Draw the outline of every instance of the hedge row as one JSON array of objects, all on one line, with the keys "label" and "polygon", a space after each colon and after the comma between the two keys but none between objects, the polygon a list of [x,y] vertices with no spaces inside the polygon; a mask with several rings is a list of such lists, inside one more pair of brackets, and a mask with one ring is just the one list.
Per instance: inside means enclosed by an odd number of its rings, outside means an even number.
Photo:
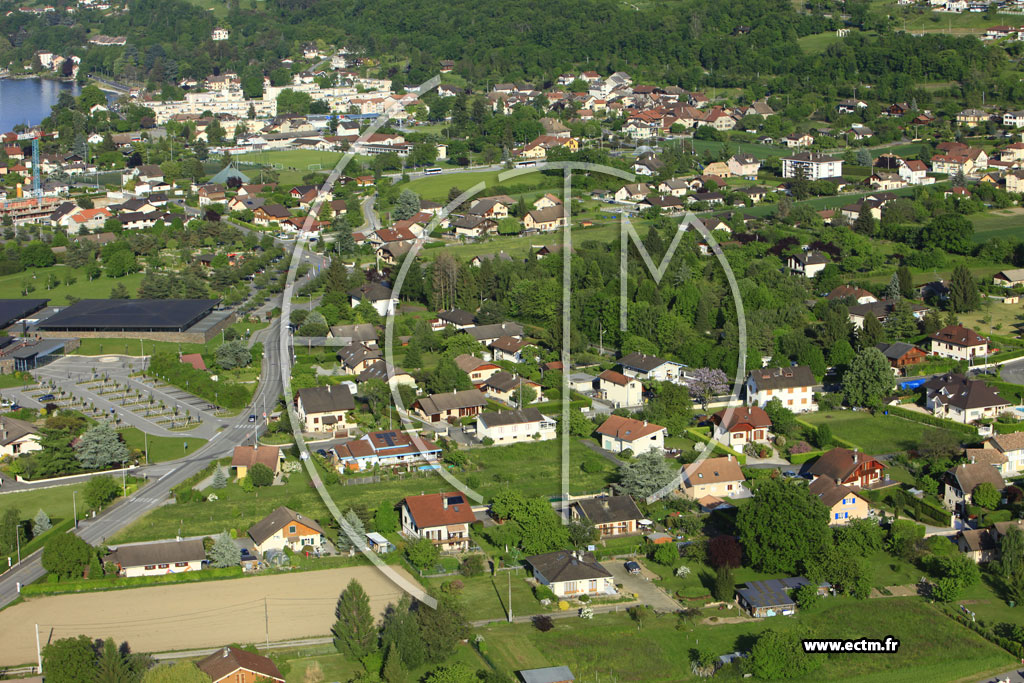
[{"label": "hedge row", "polygon": [[246,385],[223,381],[214,381],[207,372],[196,369],[188,364],[180,362],[176,354],[168,352],[154,353],[144,374],[152,377],[156,377],[219,406],[227,408],[243,408],[250,403],[252,392]]},{"label": "hedge row", "polygon": [[[831,438],[833,447],[837,446],[852,449],[859,449],[858,445],[844,439],[839,438],[833,434]],[[797,418],[795,421],[810,433],[816,430],[816,426],[804,420]]]},{"label": "hedge row", "polygon": [[788,458],[791,464],[796,465],[804,464],[810,460],[820,456],[826,451],[820,450],[815,451],[811,451],[804,453],[794,454],[790,454]]},{"label": "hedge row", "polygon": [[897,406],[887,406],[885,409],[889,414],[925,424],[940,427],[965,434],[969,434],[973,436],[977,436],[977,430],[971,426],[959,423],[914,411]]},{"label": "hedge row", "polygon": [[911,511],[918,521],[931,523],[938,526],[950,526],[950,512],[944,509],[936,507],[908,493],[902,489],[896,489],[890,497],[905,511]]},{"label": "hedge row", "polygon": [[1024,645],[1018,642],[999,636],[992,629],[984,627],[982,623],[973,621],[963,614],[952,608],[944,606],[941,611],[953,620],[974,631],[987,640],[997,645],[1018,658],[1024,659]]},{"label": "hedge row", "polygon": [[197,582],[238,578],[243,577],[243,569],[239,566],[207,569],[202,570],[152,576],[134,577],[107,577],[100,579],[86,579],[53,583],[41,583],[24,586],[21,591],[24,596],[52,595],[115,590],[156,585]]},{"label": "hedge row", "polygon": [[204,479],[212,475],[219,462],[215,461],[210,463],[204,468],[181,483],[170,489],[173,496],[180,502],[183,497],[191,496],[191,492],[194,486]]},{"label": "hedge row", "polygon": [[991,425],[997,434],[1006,434],[1024,431],[1024,421],[1011,423],[1002,423],[996,422]]}]

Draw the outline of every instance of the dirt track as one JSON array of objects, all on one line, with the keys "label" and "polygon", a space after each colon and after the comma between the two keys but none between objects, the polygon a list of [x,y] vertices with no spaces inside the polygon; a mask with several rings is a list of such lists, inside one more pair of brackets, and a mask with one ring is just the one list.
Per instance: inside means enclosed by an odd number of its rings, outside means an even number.
[{"label": "dirt track", "polygon": [[0,632],[4,640],[0,652],[0,667],[36,662],[35,624],[39,624],[41,645],[53,639],[84,634],[94,638],[112,637],[116,642],[128,641],[133,650],[150,652],[210,646],[233,642],[261,642],[266,640],[264,598],[266,602],[271,640],[327,635],[335,620],[334,613],[337,597],[351,579],[357,579],[369,595],[372,610],[379,616],[390,602],[397,602],[402,591],[371,566],[319,571],[93,593],[32,598],[0,612]]}]

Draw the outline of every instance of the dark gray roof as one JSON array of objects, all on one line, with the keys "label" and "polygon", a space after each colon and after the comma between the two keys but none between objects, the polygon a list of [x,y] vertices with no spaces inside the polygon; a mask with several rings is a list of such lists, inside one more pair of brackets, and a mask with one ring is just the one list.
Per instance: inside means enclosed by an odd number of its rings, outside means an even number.
[{"label": "dark gray roof", "polygon": [[519,676],[523,683],[563,683],[566,681],[575,681],[575,678],[568,666],[557,666],[526,670],[522,670],[518,672]]},{"label": "dark gray roof", "polygon": [[496,339],[503,336],[523,336],[523,327],[517,323],[513,322],[504,322],[495,324],[478,326],[464,330],[471,336],[478,341],[486,339]]},{"label": "dark gray roof", "polygon": [[289,523],[296,521],[317,531],[322,534],[324,530],[317,522],[285,506],[281,506],[255,524],[247,532],[255,544],[259,545],[279,531]]},{"label": "dark gray roof", "polygon": [[748,582],[736,591],[748,605],[757,608],[786,607],[793,607],[796,603],[795,599],[790,592],[810,582],[802,576]]},{"label": "dark gray roof", "polygon": [[49,300],[47,299],[0,299],[0,328],[6,328],[18,320],[38,311],[46,306]]},{"label": "dark gray roof", "polygon": [[338,351],[337,356],[346,366],[353,367],[367,360],[378,359],[382,358],[382,353],[380,349],[375,347],[368,347],[361,343],[354,343],[349,346],[343,348]]},{"label": "dark gray roof", "polygon": [[379,283],[366,283],[349,291],[349,296],[361,300],[365,298],[370,300],[370,302],[388,300],[392,298],[393,294],[391,289]]},{"label": "dark gray roof", "polygon": [[377,342],[378,336],[376,329],[372,324],[366,323],[339,325],[330,327],[333,338],[345,339],[349,339],[350,343],[361,342]]},{"label": "dark gray roof", "polygon": [[39,432],[34,425],[28,422],[4,415],[0,415],[0,445],[7,445],[20,439],[29,434],[38,434]]},{"label": "dark gray roof", "polygon": [[474,324],[475,319],[475,315],[468,311],[460,309],[453,309],[446,311],[442,311],[438,313],[438,318],[443,321],[450,322],[455,325],[469,326]]},{"label": "dark gray roof", "polygon": [[620,358],[619,363],[625,368],[629,368],[645,372],[649,372],[666,363],[666,360],[658,357],[637,352],[635,352]]},{"label": "dark gray roof", "polygon": [[163,300],[141,299],[83,299],[53,315],[39,325],[39,329],[77,331],[184,331],[209,314],[218,303],[219,299],[169,299]]},{"label": "dark gray roof", "polygon": [[578,500],[574,502],[582,515],[591,522],[595,524],[602,524],[641,519],[642,515],[632,498],[627,495]]},{"label": "dark gray roof", "polygon": [[514,389],[525,382],[524,378],[506,371],[499,371],[494,374],[484,382],[485,386],[491,387],[499,391],[509,391]]},{"label": "dark gray roof", "polygon": [[297,396],[301,402],[306,413],[315,413],[330,412],[342,410],[351,410],[355,408],[354,400],[348,387],[342,384],[300,389]]},{"label": "dark gray roof", "polygon": [[204,560],[206,556],[202,539],[181,540],[118,546],[106,559],[117,564],[122,568]]},{"label": "dark gray roof", "polygon": [[902,358],[906,353],[915,348],[915,346],[911,344],[903,342],[883,343],[876,344],[876,348],[881,351],[886,358],[892,361]]},{"label": "dark gray roof", "polygon": [[369,366],[356,377],[359,382],[363,382],[372,379],[378,379],[386,382],[397,375],[408,374],[400,368],[387,364],[385,361],[381,360]]},{"label": "dark gray roof", "polygon": [[805,366],[792,366],[784,368],[760,368],[752,371],[750,376],[754,381],[758,390],[775,389],[795,387],[813,386],[815,382],[813,375],[809,367]]},{"label": "dark gray roof", "polygon": [[481,413],[477,418],[488,427],[538,422],[543,419],[539,410],[535,408],[527,408],[503,411]]},{"label": "dark gray roof", "polygon": [[557,582],[610,577],[611,575],[602,565],[598,563],[592,553],[583,553],[580,557],[567,550],[557,551],[525,558],[528,563],[549,582]]}]

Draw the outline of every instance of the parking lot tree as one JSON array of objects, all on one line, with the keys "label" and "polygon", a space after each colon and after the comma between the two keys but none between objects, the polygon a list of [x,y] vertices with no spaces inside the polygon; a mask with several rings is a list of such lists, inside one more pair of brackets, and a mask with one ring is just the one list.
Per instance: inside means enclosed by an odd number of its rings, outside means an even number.
[{"label": "parking lot tree", "polygon": [[130,456],[129,450],[118,434],[108,422],[99,422],[82,434],[76,446],[76,456],[83,467],[90,469],[106,469],[115,464],[120,464],[126,462]]}]

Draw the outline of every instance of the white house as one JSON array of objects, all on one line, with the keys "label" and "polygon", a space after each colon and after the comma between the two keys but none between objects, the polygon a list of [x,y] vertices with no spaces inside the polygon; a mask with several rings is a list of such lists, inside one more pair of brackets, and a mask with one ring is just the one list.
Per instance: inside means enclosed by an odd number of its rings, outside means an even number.
[{"label": "white house", "polygon": [[249,529],[248,534],[259,554],[272,550],[282,550],[286,548],[298,553],[307,546],[316,550],[322,547],[324,540],[323,530],[317,522],[284,506],[280,506]]},{"label": "white house", "polygon": [[598,375],[598,393],[601,398],[609,402],[616,408],[623,407],[639,406],[643,404],[642,383],[636,379],[611,370],[607,370]]},{"label": "white house", "polygon": [[104,559],[104,563],[111,563],[117,566],[119,575],[126,577],[151,576],[201,570],[207,556],[201,539],[179,540],[117,546]]},{"label": "white house", "polygon": [[350,390],[345,384],[300,389],[297,393],[296,410],[306,432],[318,432],[348,429],[356,425],[348,420],[348,415],[356,406]]},{"label": "white house", "polygon": [[947,326],[930,336],[931,346],[930,350],[933,355],[968,361],[974,358],[987,355],[989,339],[979,335],[973,330],[958,324]]},{"label": "white house", "polygon": [[537,408],[526,408],[513,410],[481,413],[476,417],[476,436],[480,439],[490,438],[496,444],[505,444],[526,441],[544,441],[557,438],[557,423],[551,418],[542,414]]},{"label": "white house", "polygon": [[0,459],[17,457],[22,454],[40,450],[40,434],[34,425],[25,421],[5,416],[0,416]]},{"label": "white house", "polygon": [[634,454],[639,454],[654,450],[660,450],[664,448],[664,440],[668,430],[664,427],[648,422],[615,415],[610,415],[596,430],[601,437],[601,448],[617,453],[630,449]]},{"label": "white house", "polygon": [[835,178],[842,176],[843,159],[808,152],[803,152],[782,159],[783,171],[783,178],[795,178],[802,169],[805,178],[809,180],[817,180]]},{"label": "white house", "polygon": [[379,315],[383,317],[395,314],[399,301],[390,288],[378,283],[366,283],[349,292],[351,307],[355,308],[364,300],[369,300]]},{"label": "white house", "polygon": [[794,412],[808,412],[818,410],[813,398],[814,377],[809,367],[803,366],[790,366],[792,367],[759,368],[751,372],[746,381],[746,405],[763,407],[774,398],[778,398],[783,406]]},{"label": "white house", "polygon": [[643,381],[652,380],[666,382],[678,382],[682,379],[684,366],[680,363],[663,359],[652,355],[635,352],[623,357],[618,361],[623,369],[621,373],[627,377]]},{"label": "white house", "polygon": [[574,551],[562,550],[524,558],[533,570],[534,579],[551,590],[559,598],[570,598],[582,595],[595,596],[615,593],[615,582],[610,572],[597,562],[593,554]]},{"label": "white house", "polygon": [[402,535],[412,538],[427,538],[442,552],[457,552],[469,550],[469,525],[477,520],[469,502],[459,491],[406,497],[401,504]]}]

